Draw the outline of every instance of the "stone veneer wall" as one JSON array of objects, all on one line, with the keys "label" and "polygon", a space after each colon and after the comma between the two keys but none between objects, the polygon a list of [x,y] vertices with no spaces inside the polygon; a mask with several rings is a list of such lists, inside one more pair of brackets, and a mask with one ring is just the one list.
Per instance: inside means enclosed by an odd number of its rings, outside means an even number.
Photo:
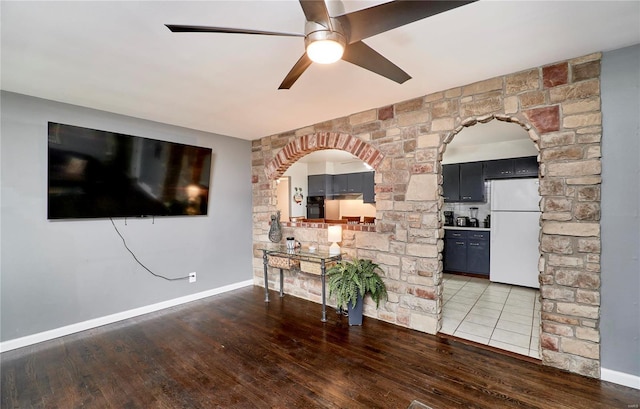
[{"label": "stone veneer wall", "polygon": [[[595,378],[600,376],[600,211],[601,157],[600,53],[490,79],[336,119],[254,141],[252,147],[254,254],[254,283],[263,285],[262,255],[259,249],[270,244],[267,237],[270,217],[276,210],[275,180],[297,159],[314,150],[336,147],[355,153],[376,168],[376,232],[345,231],[342,247],[349,255],[370,258],[383,267],[390,298],[377,311],[371,303],[365,306],[365,315],[432,334],[439,332],[442,315],[442,255],[443,241],[441,157],[448,143],[464,127],[492,120],[512,122],[526,129],[539,150],[541,207],[540,268],[542,311],[540,342],[542,363]],[[321,290],[318,278],[295,271],[287,274],[284,291],[319,303]],[[325,230],[285,226],[284,235],[293,235],[304,244],[317,243],[321,249],[328,247]],[[274,279],[269,286],[278,287]]]}]

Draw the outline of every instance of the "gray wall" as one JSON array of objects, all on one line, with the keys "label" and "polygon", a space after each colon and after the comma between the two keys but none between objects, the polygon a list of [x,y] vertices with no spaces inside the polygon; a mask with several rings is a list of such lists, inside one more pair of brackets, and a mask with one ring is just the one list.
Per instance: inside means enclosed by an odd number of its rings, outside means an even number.
[{"label": "gray wall", "polygon": [[[0,230],[1,340],[5,341],[80,322],[252,279],[252,240],[251,143],[247,141],[108,113],[2,91],[1,98],[0,181]],[[197,272],[197,283],[190,284],[186,281],[169,282],[152,276],[136,264],[124,247],[108,219],[69,221],[47,221],[47,125],[50,121],[213,148],[209,216],[132,219],[115,219],[116,224],[139,259],[153,271],[171,277],[185,276],[192,271]]]},{"label": "gray wall", "polygon": [[640,75],[640,45],[604,53],[602,60],[602,75],[601,80],[603,123],[602,154],[602,246],[601,335],[602,339],[601,360],[602,368],[633,375],[640,376],[640,273],[639,255],[640,251]]}]

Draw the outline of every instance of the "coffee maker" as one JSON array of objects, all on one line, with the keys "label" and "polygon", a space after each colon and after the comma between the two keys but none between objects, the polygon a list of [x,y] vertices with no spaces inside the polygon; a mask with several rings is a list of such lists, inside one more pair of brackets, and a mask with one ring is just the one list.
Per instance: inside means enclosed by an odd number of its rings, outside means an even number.
[{"label": "coffee maker", "polygon": [[452,211],[444,211],[444,225],[447,226],[453,226],[454,224],[454,212]]}]

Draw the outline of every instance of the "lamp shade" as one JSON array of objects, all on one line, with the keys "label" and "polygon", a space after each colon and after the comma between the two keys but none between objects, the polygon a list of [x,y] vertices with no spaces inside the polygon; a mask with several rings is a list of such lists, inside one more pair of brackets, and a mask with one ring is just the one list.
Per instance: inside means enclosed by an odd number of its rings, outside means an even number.
[{"label": "lamp shade", "polygon": [[333,243],[342,241],[342,226],[336,225],[334,226],[328,226],[328,241]]}]

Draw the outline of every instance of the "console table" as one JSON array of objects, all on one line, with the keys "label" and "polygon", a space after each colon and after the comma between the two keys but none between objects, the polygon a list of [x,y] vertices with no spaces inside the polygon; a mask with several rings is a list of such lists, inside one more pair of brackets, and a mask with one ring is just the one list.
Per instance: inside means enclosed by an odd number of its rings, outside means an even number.
[{"label": "console table", "polygon": [[305,271],[304,267],[302,271],[320,275],[322,284],[322,322],[326,322],[326,290],[325,286],[327,265],[338,261],[342,258],[341,254],[337,255],[331,255],[327,252],[300,250],[302,249],[290,250],[284,246],[274,248],[266,248],[262,249],[263,253],[265,296],[265,302],[269,302],[268,283],[268,270],[270,266],[280,269],[280,297],[284,297],[284,285],[283,270],[299,269],[301,265],[308,263],[315,267],[314,271]]}]

